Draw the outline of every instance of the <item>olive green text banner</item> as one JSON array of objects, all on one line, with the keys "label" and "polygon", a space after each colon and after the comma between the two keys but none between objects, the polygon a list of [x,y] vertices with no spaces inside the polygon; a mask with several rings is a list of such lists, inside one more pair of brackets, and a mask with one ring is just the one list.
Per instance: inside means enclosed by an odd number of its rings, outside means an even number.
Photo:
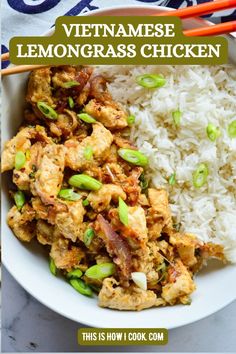
[{"label": "olive green text banner", "polygon": [[96,346],[121,345],[166,345],[168,342],[168,333],[167,329],[159,328],[139,328],[141,329],[133,328],[113,328],[109,329],[89,328],[80,328],[78,331],[78,341],[79,345],[91,346],[96,345]]},{"label": "olive green text banner", "polygon": [[228,53],[227,40],[223,37],[188,37],[183,35],[181,22],[179,18],[172,17],[132,16],[115,17],[111,16],[79,16],[75,17],[64,16],[57,18],[54,35],[45,37],[13,37],[10,42],[10,59],[13,64],[31,64],[60,65],[64,64],[75,65],[114,65],[124,64],[137,65],[150,64],[154,65],[163,64],[222,64],[227,62]]}]

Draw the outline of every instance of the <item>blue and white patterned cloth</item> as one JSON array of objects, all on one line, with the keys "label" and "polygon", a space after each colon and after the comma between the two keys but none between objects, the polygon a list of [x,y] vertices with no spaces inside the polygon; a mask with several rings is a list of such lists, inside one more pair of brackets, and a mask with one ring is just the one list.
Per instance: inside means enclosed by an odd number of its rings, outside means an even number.
[{"label": "blue and white patterned cloth", "polygon": [[[2,53],[7,52],[10,38],[16,36],[35,35],[39,35],[47,31],[54,23],[56,18],[63,15],[75,15],[96,9],[105,8],[121,5],[144,5],[145,3],[154,6],[162,6],[176,8],[190,6],[202,3],[210,0],[79,0],[2,0]],[[216,23],[228,21],[236,19],[236,9],[229,9],[229,10],[206,16]],[[6,62],[2,64],[6,67],[10,63]]]}]

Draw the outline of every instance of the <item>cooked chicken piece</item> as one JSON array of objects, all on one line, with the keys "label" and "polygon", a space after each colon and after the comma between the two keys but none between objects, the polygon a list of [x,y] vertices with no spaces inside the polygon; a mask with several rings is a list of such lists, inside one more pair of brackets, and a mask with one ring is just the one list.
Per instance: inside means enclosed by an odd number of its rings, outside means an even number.
[{"label": "cooked chicken piece", "polygon": [[[106,129],[103,125],[99,123],[95,123],[93,126],[93,131],[91,135],[83,140],[81,143],[73,139],[68,140],[65,142],[66,152],[66,166],[67,166],[74,170],[86,169],[94,162],[100,162],[106,159],[109,153],[109,149],[111,145],[113,139],[112,135],[109,130]],[[85,153],[87,148],[91,149],[92,153],[91,158],[88,158]]]},{"label": "cooked chicken piece", "polygon": [[63,179],[63,175],[65,163],[65,151],[64,146],[60,145],[52,144],[54,145],[46,145],[43,149],[43,156],[37,171],[35,175],[34,190],[34,195],[38,195],[42,200],[46,204],[53,204],[60,190]]},{"label": "cooked chicken piece", "polygon": [[63,113],[59,114],[58,115],[57,120],[48,122],[49,128],[52,134],[58,137],[70,138],[73,134],[78,125],[78,122],[77,117],[75,112],[65,109]]},{"label": "cooked chicken piece", "polygon": [[120,134],[116,134],[114,137],[114,143],[120,148],[124,148],[136,150],[138,149],[131,143],[132,142],[120,136]]},{"label": "cooked chicken piece", "polygon": [[127,127],[127,118],[128,116],[126,112],[119,106],[116,103],[112,102],[106,104],[106,105],[101,102],[100,102],[95,99],[91,99],[84,108],[85,112],[89,114],[102,123],[106,127],[112,130],[117,129],[122,129],[126,127]]},{"label": "cooked chicken piece", "polygon": [[33,145],[32,145],[28,151],[29,153],[29,157],[26,161],[24,167],[19,170],[14,169],[13,174],[13,182],[17,185],[18,189],[23,190],[27,190],[29,191],[34,180],[35,173],[41,161],[43,148],[42,143],[38,142]]},{"label": "cooked chicken piece", "polygon": [[32,71],[29,78],[27,95],[26,96],[26,101],[32,104],[35,112],[37,116],[42,117],[42,113],[38,110],[36,105],[38,101],[44,102],[50,106],[54,105],[53,104],[52,92],[51,85],[51,68],[47,67],[48,68],[42,68]]},{"label": "cooked chicken piece", "polygon": [[120,310],[135,310],[139,311],[143,309],[148,308],[155,306],[160,306],[166,304],[162,299],[158,299],[155,293],[149,290],[145,291],[133,285],[126,289],[121,287],[117,281],[113,278],[107,278],[103,281],[103,285],[98,297],[99,301],[99,306],[104,307]]},{"label": "cooked chicken piece", "polygon": [[90,192],[87,198],[90,203],[91,207],[97,212],[99,213],[109,207],[111,200],[115,201],[113,202],[118,202],[118,198],[120,197],[124,200],[126,199],[126,195],[120,186],[119,186],[112,184],[105,184],[97,191]]},{"label": "cooked chicken piece", "polygon": [[159,249],[156,244],[157,243],[151,242],[150,242],[142,249],[138,249],[134,251],[133,250],[132,263],[132,267],[133,271],[137,272],[141,272],[146,274],[147,282],[149,283],[153,283],[157,284],[159,278],[158,271],[156,271],[158,264],[162,263],[163,262],[163,258],[158,251],[159,251]]},{"label": "cooked chicken piece", "polygon": [[125,240],[126,240],[133,251],[145,247],[148,240],[147,234],[148,230],[147,231],[145,212],[141,206],[137,205],[133,207],[128,207],[128,225],[124,225],[120,220],[118,208],[113,208],[109,209],[108,213],[108,217],[111,221],[111,224],[115,231],[120,233]]},{"label": "cooked chicken piece", "polygon": [[216,258],[222,261],[225,261],[224,249],[222,245],[214,244],[209,242],[209,243],[202,244],[200,248],[200,254],[203,259],[214,258]]},{"label": "cooked chicken piece", "polygon": [[22,128],[17,135],[6,143],[2,154],[2,172],[13,169],[15,164],[15,155],[17,151],[20,151],[25,152],[30,148],[31,144],[30,139],[32,132],[32,128]]},{"label": "cooked chicken piece", "polygon": [[149,239],[156,239],[159,237],[161,232],[164,227],[172,228],[172,224],[171,213],[169,206],[168,199],[168,195],[165,189],[160,189],[148,188],[148,196],[149,202],[151,207],[149,208],[147,220],[149,235]]},{"label": "cooked chicken piece", "polygon": [[200,244],[201,244],[199,240],[197,240],[195,236],[191,234],[182,234],[175,232],[171,232],[169,242],[174,246],[175,246],[181,259],[184,264],[185,265],[190,267],[197,263],[197,259],[195,256],[195,252],[196,248],[199,248]]},{"label": "cooked chicken piece", "polygon": [[54,226],[53,226],[46,221],[40,219],[40,220],[37,221],[36,228],[37,241],[43,245],[53,245],[51,244],[55,241],[54,230]]},{"label": "cooked chicken piece", "polygon": [[128,227],[132,229],[136,234],[137,235],[137,239],[139,240],[141,245],[145,244],[147,241],[147,233],[146,218],[144,210],[141,206],[135,206],[133,207],[128,207]]},{"label": "cooked chicken piece", "polygon": [[140,194],[138,202],[140,205],[146,207],[150,206],[149,203],[149,202],[145,194]]},{"label": "cooked chicken piece", "polygon": [[95,75],[90,81],[90,96],[91,98],[95,98],[101,102],[103,103],[112,102],[113,100],[111,96],[111,95],[107,89],[107,80],[101,75]]},{"label": "cooked chicken piece", "polygon": [[30,149],[31,145],[31,143],[30,139],[33,139],[41,141],[48,144],[52,143],[52,142],[51,138],[47,137],[46,133],[45,128],[40,126],[36,126],[35,128],[31,127],[26,127],[20,130],[15,137],[8,141],[5,145],[2,155],[2,172],[13,169],[15,164],[15,156],[18,151],[26,152],[26,151]]},{"label": "cooked chicken piece", "polygon": [[[117,163],[113,162],[111,163],[105,163],[102,167],[102,181],[105,183],[116,183],[116,182],[120,184],[119,181],[121,180],[125,180],[126,176],[125,176],[121,166]],[[110,156],[109,154],[108,160],[110,160]],[[111,151],[113,146],[113,144],[111,147]],[[116,155],[117,157],[117,153],[116,151]]]},{"label": "cooked chicken piece", "polygon": [[64,202],[64,204],[58,200],[53,204],[55,205],[45,205],[39,197],[36,197],[31,199],[33,209],[35,210],[36,214],[36,219],[42,219],[47,221],[51,224],[54,225],[55,223],[56,217],[58,213],[68,212],[68,207]]},{"label": "cooked chicken piece", "polygon": [[87,225],[83,225],[83,218],[86,212],[82,204],[81,200],[73,202],[67,202],[67,208],[68,210],[64,212],[58,212],[55,219],[55,231],[60,233],[62,236],[71,240],[74,242],[79,238],[83,236],[86,226]]},{"label": "cooked chicken piece", "polygon": [[139,184],[140,183],[139,178],[143,170],[142,168],[136,167],[132,169],[132,171],[128,174],[130,174],[128,178],[127,176],[124,181],[121,182],[123,190],[126,192],[127,196],[127,200],[130,205],[135,206],[138,202],[141,192],[141,188]]},{"label": "cooked chicken piece", "polygon": [[9,211],[7,217],[7,222],[9,226],[12,230],[15,235],[20,241],[29,242],[30,242],[33,237],[35,236],[36,232],[34,219],[35,217],[35,212],[31,206],[27,204],[25,204],[20,212],[15,205]]},{"label": "cooked chicken piece", "polygon": [[86,102],[89,96],[90,92],[90,84],[88,81],[87,83],[84,87],[82,91],[81,91],[79,95],[75,100],[75,102],[76,102],[78,106],[83,106]]},{"label": "cooked chicken piece", "polygon": [[196,249],[195,255],[197,262],[191,267],[191,271],[195,273],[197,273],[202,267],[202,266],[206,265],[208,260],[211,258],[215,258],[220,260],[221,261],[226,262],[226,259],[224,253],[224,249],[222,245],[215,244],[211,243],[202,243],[199,248]]},{"label": "cooked chicken piece", "polygon": [[181,298],[191,294],[196,288],[196,287],[187,268],[185,267],[180,259],[176,259],[173,266],[169,266],[168,272],[169,276],[168,283],[163,286],[161,295],[164,300],[171,305],[174,305],[175,303],[182,302]]},{"label": "cooked chicken piece", "polygon": [[[48,206],[44,204],[43,203],[39,197],[36,197],[31,199],[32,206],[36,214],[36,219],[40,219],[47,220],[48,218],[48,212],[49,206]],[[51,221],[48,222],[52,223]],[[54,220],[53,223],[54,225]]]},{"label": "cooked chicken piece", "polygon": [[[114,149],[114,145],[111,145],[111,153],[106,161],[110,161],[102,166],[102,181],[105,183],[114,183],[120,185],[126,194],[127,196],[127,200],[129,205],[133,206],[137,204],[141,193],[140,183],[139,178],[143,170],[141,167],[134,167],[130,168],[130,166],[126,163],[122,165],[117,162],[117,151],[115,148],[115,154],[112,150]],[[114,153],[114,157],[110,155]]]},{"label": "cooked chicken piece", "polygon": [[85,262],[86,257],[84,251],[78,247],[72,246],[70,246],[69,240],[63,239],[65,238],[61,238],[53,242],[50,253],[50,257],[54,260],[55,264],[58,269],[65,269],[68,271],[72,270],[71,269],[80,267],[80,264]]},{"label": "cooked chicken piece", "polygon": [[89,67],[82,68],[79,66],[72,66],[66,65],[57,68],[56,72],[52,77],[53,86],[56,88],[60,87],[65,88],[67,88],[65,85],[68,82],[76,82],[79,84],[76,86],[68,87],[69,90],[70,89],[75,90],[79,92],[81,92],[84,87],[89,79],[92,73],[93,69]]}]

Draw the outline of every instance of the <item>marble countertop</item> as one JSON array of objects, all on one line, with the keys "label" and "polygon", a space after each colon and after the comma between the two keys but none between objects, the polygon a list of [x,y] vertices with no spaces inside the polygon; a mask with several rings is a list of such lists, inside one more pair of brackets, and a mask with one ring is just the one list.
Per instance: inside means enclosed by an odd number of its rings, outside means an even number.
[{"label": "marble countertop", "polygon": [[190,325],[169,331],[169,342],[168,346],[132,347],[82,347],[77,345],[76,338],[77,329],[81,326],[80,325],[61,316],[42,305],[28,294],[11,276],[4,268],[3,271],[4,287],[2,290],[2,305],[4,309],[2,313],[2,352],[89,352],[93,351],[102,352],[235,352],[236,344],[235,328],[236,320],[236,301],[217,313],[207,318]]}]

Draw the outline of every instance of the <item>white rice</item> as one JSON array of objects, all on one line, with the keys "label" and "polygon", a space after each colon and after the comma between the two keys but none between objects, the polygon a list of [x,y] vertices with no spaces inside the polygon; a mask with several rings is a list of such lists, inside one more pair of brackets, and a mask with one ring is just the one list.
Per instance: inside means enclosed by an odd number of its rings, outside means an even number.
[{"label": "white rice", "polygon": [[[96,67],[96,71],[112,79],[109,89],[114,99],[123,104],[130,113],[135,115],[136,119],[132,132],[131,137],[141,151],[149,157],[149,174],[154,186],[168,189],[172,212],[176,223],[181,223],[181,230],[195,234],[204,241],[210,241],[221,244],[225,247],[225,253],[228,260],[236,263],[236,139],[230,139],[227,133],[227,127],[231,121],[236,119],[236,69],[228,65],[211,67],[205,66],[103,66]],[[163,74],[167,81],[164,87],[149,90],[141,87],[135,81],[136,77],[145,73],[154,73]],[[194,188],[192,181],[192,175],[199,163],[206,163],[209,169],[209,174],[206,185],[198,189]],[[208,123],[212,123],[220,128],[221,136],[214,142],[209,140],[206,133],[206,127]],[[173,123],[172,112],[178,109],[182,112],[181,125],[177,130]],[[168,179],[172,173],[176,173],[177,182],[172,188],[168,183]]]}]

